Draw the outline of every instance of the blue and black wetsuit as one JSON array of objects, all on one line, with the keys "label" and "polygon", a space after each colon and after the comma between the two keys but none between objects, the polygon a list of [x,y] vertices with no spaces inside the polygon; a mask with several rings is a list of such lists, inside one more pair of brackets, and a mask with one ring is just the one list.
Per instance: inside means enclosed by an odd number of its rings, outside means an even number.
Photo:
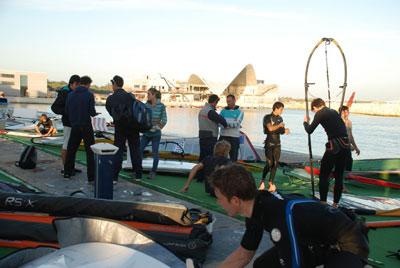
[{"label": "blue and black wetsuit", "polygon": [[328,139],[326,146],[326,150],[321,161],[321,166],[320,170],[319,183],[320,201],[326,201],[329,188],[329,177],[334,167],[335,170],[335,179],[334,198],[334,202],[338,203],[341,197],[343,186],[343,177],[347,156],[350,151],[350,147],[346,127],[338,112],[332,109],[325,107],[315,114],[313,121],[311,124],[304,122],[304,127],[307,133],[311,134],[320,123],[326,132]]},{"label": "blue and black wetsuit", "polygon": [[297,196],[284,196],[277,193],[271,193],[260,190],[256,197],[251,218],[246,218],[246,230],[241,242],[241,247],[254,252],[261,241],[264,230],[269,232],[274,246],[259,257],[254,262],[254,267],[314,267],[323,264],[327,267],[363,267],[363,262],[367,259],[369,252],[368,242],[361,226],[358,221],[353,220],[340,210],[310,199],[301,199]]},{"label": "blue and black wetsuit", "polygon": [[263,170],[262,179],[264,180],[269,171],[270,173],[269,181],[273,183],[275,177],[276,171],[279,165],[279,161],[281,153],[280,135],[285,133],[285,128],[281,127],[274,131],[268,131],[267,124],[274,126],[278,125],[284,121],[281,116],[271,113],[264,116],[263,122],[264,132],[267,136],[264,142],[265,146],[264,145],[265,150],[266,164]]}]

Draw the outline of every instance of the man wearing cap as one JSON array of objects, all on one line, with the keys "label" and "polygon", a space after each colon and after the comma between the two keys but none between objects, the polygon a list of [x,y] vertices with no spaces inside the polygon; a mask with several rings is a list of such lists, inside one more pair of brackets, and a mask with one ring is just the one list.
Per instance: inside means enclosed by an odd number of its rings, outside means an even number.
[{"label": "man wearing cap", "polygon": [[133,119],[132,110],[133,102],[135,98],[134,95],[127,92],[123,89],[124,81],[122,77],[115,75],[111,81],[113,90],[113,94],[108,97],[106,101],[106,109],[113,119],[115,127],[114,145],[118,147],[119,149],[116,155],[116,160],[114,166],[114,183],[116,183],[118,179],[118,175],[122,167],[122,161],[123,159],[122,154],[127,140],[128,143],[135,179],[142,179],[142,162],[140,150],[139,128]]},{"label": "man wearing cap", "polygon": [[213,155],[213,149],[217,141],[218,135],[218,127],[220,123],[223,127],[227,127],[227,123],[225,119],[220,115],[216,111],[216,107],[219,101],[219,97],[215,94],[209,95],[208,101],[200,111],[198,115],[199,129],[199,139],[200,151],[199,162],[201,162],[205,157]]}]

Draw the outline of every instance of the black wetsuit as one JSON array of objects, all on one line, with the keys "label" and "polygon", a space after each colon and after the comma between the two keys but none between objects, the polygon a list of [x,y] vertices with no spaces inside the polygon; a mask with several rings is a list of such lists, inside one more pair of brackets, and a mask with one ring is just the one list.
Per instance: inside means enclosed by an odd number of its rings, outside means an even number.
[{"label": "black wetsuit", "polygon": [[313,121],[310,125],[306,122],[304,122],[304,127],[307,133],[311,134],[320,123],[325,130],[328,137],[328,141],[326,144],[326,150],[321,161],[321,165],[319,179],[319,185],[320,201],[326,201],[329,188],[329,177],[334,167],[335,169],[335,179],[334,198],[334,202],[338,203],[341,197],[343,186],[343,182],[344,170],[348,153],[349,153],[350,149],[346,127],[338,112],[332,109],[325,107],[317,112],[314,117]]},{"label": "black wetsuit", "polygon": [[263,120],[264,134],[268,134],[264,142],[265,144],[264,148],[265,148],[266,165],[265,165],[262,176],[262,179],[265,179],[268,172],[270,172],[270,177],[268,181],[273,182],[277,169],[279,165],[279,162],[281,151],[280,135],[285,133],[285,128],[281,127],[274,131],[269,131],[267,127],[269,123],[273,126],[278,125],[283,122],[282,116],[277,116],[272,113],[271,114],[265,115]]},{"label": "black wetsuit", "polygon": [[254,262],[254,267],[313,267],[323,264],[327,267],[363,267],[363,261],[367,259],[369,252],[369,246],[362,226],[359,222],[352,219],[340,210],[310,199],[299,199],[299,196],[283,196],[277,193],[270,193],[260,190],[256,197],[251,218],[246,218],[246,230],[241,242],[241,247],[254,252],[261,241],[264,230],[269,232],[274,246],[259,257]]}]

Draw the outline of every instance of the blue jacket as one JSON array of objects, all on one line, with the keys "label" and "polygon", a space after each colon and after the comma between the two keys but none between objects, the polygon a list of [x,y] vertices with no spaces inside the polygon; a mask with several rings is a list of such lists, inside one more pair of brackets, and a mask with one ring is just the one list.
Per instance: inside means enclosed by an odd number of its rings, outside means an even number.
[{"label": "blue jacket", "polygon": [[239,106],[236,106],[232,109],[228,108],[230,107],[226,107],[221,111],[220,115],[225,118],[226,121],[228,126],[225,128],[221,128],[220,134],[221,136],[234,137],[240,137],[240,131],[241,125],[244,115],[244,113],[240,110]]},{"label": "blue jacket", "polygon": [[95,102],[93,93],[88,90],[88,88],[80,86],[68,94],[65,109],[69,119],[72,127],[79,127],[91,125],[91,117],[95,116],[96,114],[95,106]]}]

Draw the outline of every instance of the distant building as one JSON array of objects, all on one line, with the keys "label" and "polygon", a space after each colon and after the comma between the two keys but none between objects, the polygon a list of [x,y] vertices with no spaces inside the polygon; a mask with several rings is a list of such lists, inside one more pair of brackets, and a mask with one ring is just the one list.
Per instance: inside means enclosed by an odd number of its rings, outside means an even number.
[{"label": "distant building", "polygon": [[14,71],[0,69],[0,91],[4,92],[6,96],[25,97],[47,97],[47,74],[45,73],[34,72]]},{"label": "distant building", "polygon": [[277,95],[278,87],[276,84],[270,84],[268,85],[264,84],[264,80],[257,80],[253,66],[249,64],[244,67],[244,68],[232,81],[225,89],[222,94],[226,96],[230,94],[234,95],[238,101],[239,104],[245,104],[245,106],[262,106],[269,103],[273,102],[277,99]]}]

